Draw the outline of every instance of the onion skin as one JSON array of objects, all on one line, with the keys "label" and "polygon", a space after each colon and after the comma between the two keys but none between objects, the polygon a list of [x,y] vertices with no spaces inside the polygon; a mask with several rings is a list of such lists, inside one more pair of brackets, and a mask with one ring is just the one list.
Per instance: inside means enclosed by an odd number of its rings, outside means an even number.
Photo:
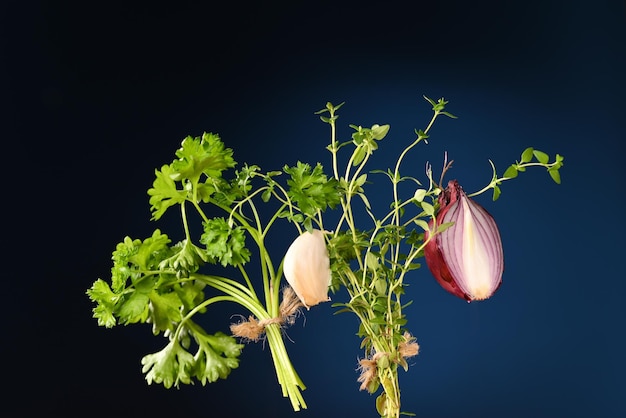
[{"label": "onion skin", "polygon": [[[484,208],[468,197],[456,180],[451,180],[439,198],[439,209],[436,215],[437,226],[449,222],[455,222],[452,226],[432,238],[425,247],[424,254],[427,266],[439,284],[448,292],[469,302],[476,300],[483,300],[492,296],[501,285],[504,265],[501,239],[495,220]],[[424,239],[428,240],[430,234],[426,230]]]}]

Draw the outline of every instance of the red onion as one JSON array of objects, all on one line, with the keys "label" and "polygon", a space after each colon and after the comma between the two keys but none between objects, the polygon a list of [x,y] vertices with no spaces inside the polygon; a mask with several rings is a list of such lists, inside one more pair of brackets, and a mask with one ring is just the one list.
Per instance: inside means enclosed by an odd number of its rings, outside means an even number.
[{"label": "red onion", "polygon": [[[454,295],[469,301],[488,299],[501,285],[504,265],[501,238],[496,224],[493,218],[485,209],[468,197],[456,180],[452,180],[439,198],[440,207],[436,217],[437,226],[445,223],[454,222],[452,226],[437,234],[426,245],[424,253],[426,262],[432,274],[443,288]],[[425,231],[425,240],[429,237],[429,231]]]}]

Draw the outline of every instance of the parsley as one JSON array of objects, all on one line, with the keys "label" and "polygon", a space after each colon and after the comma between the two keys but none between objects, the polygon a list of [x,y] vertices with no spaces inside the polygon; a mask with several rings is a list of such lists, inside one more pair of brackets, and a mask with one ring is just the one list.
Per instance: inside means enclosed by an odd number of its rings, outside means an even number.
[{"label": "parsley", "polygon": [[225,219],[221,217],[208,220],[203,224],[204,228],[204,232],[199,241],[206,246],[206,254],[215,262],[221,263],[224,267],[228,265],[239,265],[244,264],[250,260],[250,252],[245,246],[245,234],[244,230],[240,225],[233,228],[230,227]]},{"label": "parsley", "polygon": [[298,162],[295,167],[284,166],[283,171],[291,176],[287,183],[289,187],[289,196],[300,209],[303,214],[312,216],[319,211],[324,211],[327,207],[334,208],[340,201],[340,195],[337,187],[338,181],[333,178],[330,179],[324,174],[322,165],[318,163],[313,169],[309,164]]}]

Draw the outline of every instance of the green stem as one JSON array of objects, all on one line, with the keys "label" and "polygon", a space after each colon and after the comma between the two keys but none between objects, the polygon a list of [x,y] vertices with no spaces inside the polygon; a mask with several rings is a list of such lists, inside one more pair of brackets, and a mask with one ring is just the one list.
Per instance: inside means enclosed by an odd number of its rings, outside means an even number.
[{"label": "green stem", "polygon": [[258,297],[255,290],[253,285],[247,273],[247,272],[242,264],[238,264],[237,267],[239,270],[246,283],[251,295],[252,296],[256,299],[258,299]]},{"label": "green stem", "polygon": [[[397,206],[398,203],[398,190],[397,186],[400,180],[399,169],[402,162],[407,153],[426,137],[426,135],[433,125],[435,121],[439,114],[436,110],[424,132],[424,136],[420,135],[408,146],[403,150],[398,159],[394,171],[394,176],[392,180],[393,186],[393,191],[394,201]],[[394,221],[397,225],[399,221],[399,210],[394,207],[395,212]]]},{"label": "green stem", "polygon": [[386,395],[384,408],[385,418],[399,418],[400,414],[400,395],[398,374],[396,365],[391,365],[382,371],[381,381],[385,395]]},{"label": "green stem", "polygon": [[284,397],[289,397],[294,411],[298,411],[302,408],[306,409],[307,406],[302,396],[301,391],[307,389],[296,372],[287,353],[279,324],[269,324],[265,329],[267,340],[270,346],[278,380],[282,387]]},{"label": "green stem", "polygon": [[333,171],[335,179],[339,180],[337,154],[338,150],[336,138],[336,127],[334,117],[334,109],[331,109],[330,112],[331,117],[329,123],[331,127],[331,147],[332,159]]},{"label": "green stem", "polygon": [[186,206],[184,201],[180,204],[181,208],[181,214],[184,228],[185,236],[187,241],[191,241],[191,237],[189,229],[188,222],[186,214]]},{"label": "green stem", "polygon": [[[427,138],[427,134],[433,125],[440,112],[439,111],[435,111],[428,125],[421,135],[419,133],[417,138],[408,146],[404,149],[398,158],[395,166],[393,178],[392,180],[394,205],[393,210],[392,223],[397,226],[400,226],[400,212],[398,186],[401,178],[399,172],[400,166],[404,158],[410,150],[423,140]],[[392,257],[393,261],[393,266],[397,265],[400,253],[400,241],[395,246]],[[394,274],[395,272],[395,267],[394,268]]]},{"label": "green stem", "polygon": [[[306,408],[306,404],[300,391],[306,388],[293,366],[287,352],[281,332],[281,327],[277,324],[270,324],[265,327],[265,331],[273,360],[278,381],[282,389],[283,396],[289,397],[294,411],[298,411],[302,408]],[[222,278],[209,276],[200,274],[193,274],[190,278],[199,280],[214,288],[227,294],[224,300],[229,300],[238,303],[247,309],[260,320],[267,320],[272,318],[258,300],[253,299],[250,295],[242,291],[233,285],[222,280]]]},{"label": "green stem", "polygon": [[201,303],[188,312],[181,320],[178,325],[173,337],[172,336],[172,340],[178,340],[178,336],[184,325],[187,321],[191,322],[190,319],[196,314],[203,309],[214,303],[225,301],[229,301],[239,303],[238,299],[236,297],[229,295],[219,295],[206,300]]}]

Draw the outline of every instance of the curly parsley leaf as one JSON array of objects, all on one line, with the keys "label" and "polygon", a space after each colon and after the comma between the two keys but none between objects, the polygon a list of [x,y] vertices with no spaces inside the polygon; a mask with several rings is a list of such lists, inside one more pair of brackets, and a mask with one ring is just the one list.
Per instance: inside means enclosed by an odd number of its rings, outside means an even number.
[{"label": "curly parsley leaf", "polygon": [[171,240],[157,229],[152,236],[143,241],[126,237],[116,248],[112,255],[113,265],[111,272],[111,286],[99,278],[87,291],[88,297],[97,304],[93,310],[94,318],[98,319],[98,324],[107,327],[112,327],[117,323],[116,316],[123,323],[145,322],[149,317],[149,307],[150,295],[157,284],[157,276],[144,274],[149,270],[155,268],[170,252],[168,245]]},{"label": "curly parsley leaf", "polygon": [[149,202],[151,206],[152,218],[154,220],[158,220],[166,211],[170,207],[174,205],[183,203],[186,199],[187,193],[185,190],[179,190],[175,182],[172,177],[176,174],[170,165],[165,165],[159,170],[155,170],[156,177],[153,183],[153,187],[148,190],[148,194],[150,197]]},{"label": "curly parsley leaf", "polygon": [[204,386],[207,382],[211,383],[217,381],[219,378],[226,379],[232,370],[238,367],[239,363],[238,355],[239,356],[244,345],[236,343],[234,338],[219,332],[212,336],[207,334],[196,332],[194,336],[199,347],[194,359],[196,361],[195,368],[195,376]]},{"label": "curly parsley leaf", "polygon": [[150,302],[150,317],[149,322],[153,323],[153,334],[157,335],[161,332],[167,331],[174,332],[176,325],[182,319],[181,308],[183,304],[179,296],[176,292],[169,292],[161,294],[156,291],[152,291],[149,296]]},{"label": "curly parsley leaf", "polygon": [[323,211],[328,207],[333,208],[340,202],[340,194],[338,190],[338,184],[337,180],[333,178],[329,178],[324,174],[322,165],[319,163],[313,168],[308,164],[299,162],[293,167],[285,166],[283,171],[292,177],[286,181],[289,187],[288,192],[289,196],[297,205],[305,215],[313,216],[318,210]]},{"label": "curly parsley leaf", "polygon": [[[117,313],[121,323],[126,324],[141,322],[146,322],[149,314],[149,294],[152,289],[135,289],[129,291],[124,297]],[[149,283],[151,281],[146,280],[145,283]]]},{"label": "curly parsley leaf", "polygon": [[[170,206],[183,203],[187,199],[195,199],[207,202],[211,195],[216,192],[218,183],[223,182],[221,177],[224,170],[234,167],[236,163],[232,157],[233,153],[232,149],[226,148],[218,135],[210,133],[205,133],[200,137],[187,136],[182,142],[181,147],[174,153],[178,158],[169,165],[162,166],[161,170],[155,170],[156,178],[153,183],[153,187],[148,190],[153,220],[158,220]],[[207,178],[206,182],[200,184],[200,180],[203,173]],[[179,189],[177,183],[182,183],[183,187]]]},{"label": "curly parsley leaf", "polygon": [[200,266],[209,260],[205,252],[194,244],[190,240],[186,239],[172,246],[173,255],[161,261],[159,265],[159,269],[165,269],[169,268],[176,271],[177,277],[183,277],[195,272],[199,269]]},{"label": "curly parsley leaf", "polygon": [[193,327],[189,329],[198,345],[198,349],[195,356],[188,352],[176,339],[172,339],[163,350],[144,356],[141,362],[143,366],[142,371],[146,374],[145,378],[149,384],[155,383],[162,384],[167,388],[174,386],[178,387],[180,383],[187,384],[192,383],[192,378],[197,378],[203,385],[214,382],[221,378],[225,380],[233,369],[237,368],[239,364],[238,358],[244,345],[236,343],[235,339],[220,332],[213,335],[206,334],[199,327],[189,324]]},{"label": "curly parsley leaf", "polygon": [[[184,311],[188,312],[197,307],[205,300],[205,295],[203,289],[207,286],[201,281],[196,280],[194,281],[186,281],[175,287],[175,290],[183,306]],[[199,313],[205,312],[205,309],[201,309]]]},{"label": "curly parsley leaf", "polygon": [[155,268],[160,262],[163,256],[165,256],[169,253],[170,249],[168,245],[171,241],[167,235],[161,233],[159,229],[157,229],[153,232],[152,236],[144,240],[137,248],[137,252],[130,257],[129,261],[138,266],[139,269],[144,270],[149,270]]},{"label": "curly parsley leaf", "polygon": [[127,281],[132,277],[137,278],[137,267],[132,265],[131,258],[138,252],[141,245],[141,240],[137,239],[134,240],[127,236],[122,242],[117,244],[116,248],[112,254],[113,266],[111,270],[111,274],[112,290],[116,293],[120,293],[126,286]]},{"label": "curly parsley leaf", "polygon": [[169,255],[170,251],[168,245],[171,241],[167,235],[161,233],[159,229],[156,229],[151,236],[143,241],[136,239],[134,240],[129,237],[125,237],[124,241],[118,244],[112,255],[113,265],[111,270],[112,278],[113,291],[118,292],[125,288],[128,280],[134,283],[139,278],[143,272],[157,267],[161,260]]},{"label": "curly parsley leaf", "polygon": [[198,182],[202,174],[211,177],[219,178],[224,170],[235,166],[236,164],[232,156],[233,152],[231,148],[226,148],[218,135],[211,133],[205,133],[200,137],[195,137],[188,136],[182,141],[181,148],[174,153],[179,159],[172,163],[173,174],[172,179],[176,181],[181,181],[188,178],[194,184]]},{"label": "curly parsley leaf", "polygon": [[162,384],[167,388],[174,386],[179,386],[179,383],[190,384],[195,362],[193,355],[188,352],[181,346],[177,340],[171,340],[169,344],[161,351],[147,355],[142,358],[141,363],[143,365],[142,372],[147,374],[145,377],[149,385],[153,383]]},{"label": "curly parsley leaf", "polygon": [[86,291],[91,301],[96,302],[96,305],[93,309],[93,317],[98,320],[98,325],[110,328],[116,325],[116,320],[114,314],[115,306],[120,296],[113,292],[108,284],[101,279],[97,279],[93,284],[91,288]]},{"label": "curly parsley leaf", "polygon": [[218,217],[209,220],[203,223],[204,231],[199,241],[206,246],[206,254],[215,262],[220,262],[222,266],[232,265],[234,266],[244,264],[250,260],[251,253],[245,246],[245,230],[240,226],[231,227],[227,221],[222,217]]}]

